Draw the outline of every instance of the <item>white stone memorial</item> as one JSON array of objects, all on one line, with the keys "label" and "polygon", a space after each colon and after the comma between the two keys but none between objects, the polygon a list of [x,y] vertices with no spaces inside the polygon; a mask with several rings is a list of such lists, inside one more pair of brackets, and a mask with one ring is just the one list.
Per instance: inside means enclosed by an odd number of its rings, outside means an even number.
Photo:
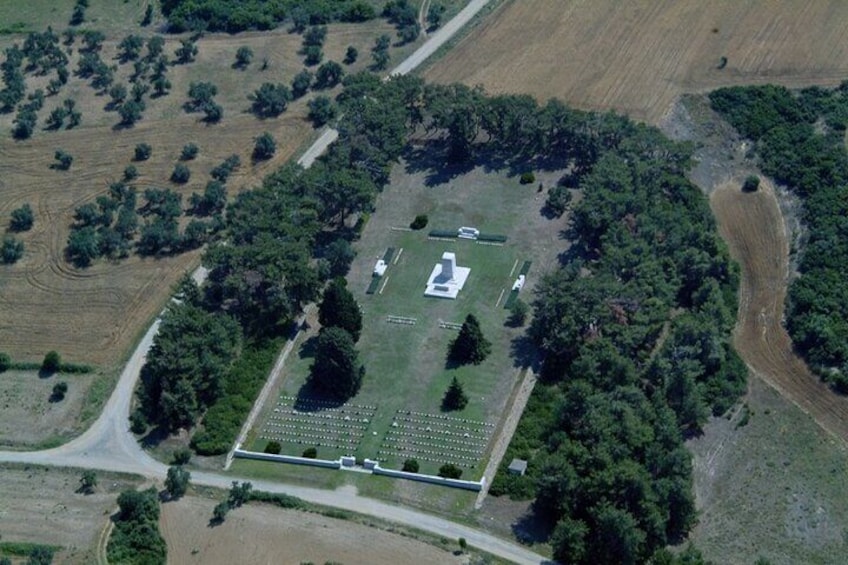
[{"label": "white stone memorial", "polygon": [[463,287],[470,273],[471,268],[457,266],[455,254],[451,252],[444,252],[439,263],[434,266],[426,285],[425,295],[440,298],[456,299],[459,292]]},{"label": "white stone memorial", "polygon": [[373,276],[377,276],[382,277],[387,269],[388,265],[383,259],[379,259],[376,263],[373,272]]},{"label": "white stone memorial", "polygon": [[521,274],[516,280],[512,286],[512,290],[519,290],[519,291],[523,288],[525,281],[525,275]]}]

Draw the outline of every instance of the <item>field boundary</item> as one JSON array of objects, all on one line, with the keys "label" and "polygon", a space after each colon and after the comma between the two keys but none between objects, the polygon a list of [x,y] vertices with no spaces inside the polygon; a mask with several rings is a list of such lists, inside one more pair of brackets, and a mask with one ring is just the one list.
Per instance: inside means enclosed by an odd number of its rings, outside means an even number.
[{"label": "field boundary", "polygon": [[480,492],[485,488],[486,482],[485,476],[478,481],[452,479],[434,475],[414,473],[380,467],[379,462],[368,459],[364,459],[364,469],[354,465],[355,459],[351,457],[342,457],[337,460],[331,460],[265,453],[243,450],[238,448],[233,450],[233,457],[239,458],[308,466],[368,473],[376,475],[422,482],[447,487]]}]

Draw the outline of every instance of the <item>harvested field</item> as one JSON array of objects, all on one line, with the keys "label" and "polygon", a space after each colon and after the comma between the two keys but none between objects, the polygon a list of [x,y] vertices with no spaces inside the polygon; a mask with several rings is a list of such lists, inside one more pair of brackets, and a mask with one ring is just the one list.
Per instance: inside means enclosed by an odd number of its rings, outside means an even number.
[{"label": "harvested field", "polygon": [[0,470],[0,527],[3,542],[26,542],[60,546],[65,548],[57,553],[54,564],[96,563],[95,552],[101,533],[108,524],[111,515],[117,508],[117,497],[122,490],[137,487],[141,481],[125,475],[98,473],[98,485],[93,494],[87,495],[77,492],[81,474],[80,470],[10,464],[1,464]]},{"label": "harvested field", "polygon": [[163,504],[160,529],[168,545],[169,563],[200,563],[212,565],[238,563],[282,563],[286,564],[338,562],[348,564],[445,563],[463,563],[464,559],[424,542],[350,521],[329,518],[320,515],[256,504],[230,512],[223,524],[209,528],[208,520],[217,501],[194,497],[186,497],[177,502]]},{"label": "harvested field", "polygon": [[784,223],[773,189],[768,182],[763,182],[760,190],[754,193],[743,193],[737,184],[727,184],[714,191],[710,200],[721,234],[728,244],[734,258],[740,263],[742,274],[740,292],[740,306],[734,339],[737,350],[752,370],[815,419],[823,428],[843,441],[848,443],[848,398],[837,395],[812,374],[800,358],[794,353],[790,339],[782,325],[788,275],[788,238],[784,228]]},{"label": "harvested field", "polygon": [[[471,85],[481,84],[492,93],[529,93],[541,100],[556,97],[584,109],[614,110],[651,123],[657,123],[680,94],[736,84],[778,83],[793,87],[814,84],[834,85],[844,80],[848,72],[848,3],[832,0],[813,2],[771,2],[764,0],[729,2],[703,2],[696,0],[670,0],[623,2],[612,0],[521,0],[506,3],[424,74],[428,79],[443,83],[459,81]],[[720,68],[722,56],[727,59],[725,68]]]}]

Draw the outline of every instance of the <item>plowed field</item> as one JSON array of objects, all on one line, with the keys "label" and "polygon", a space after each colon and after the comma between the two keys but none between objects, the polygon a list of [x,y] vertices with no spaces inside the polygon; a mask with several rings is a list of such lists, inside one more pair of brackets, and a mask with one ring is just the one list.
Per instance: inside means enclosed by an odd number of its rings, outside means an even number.
[{"label": "plowed field", "polygon": [[[623,111],[633,118],[657,123],[681,92],[702,91],[733,84],[774,83],[796,86],[815,84],[837,84],[848,76],[848,3],[838,0],[777,2],[762,0],[707,2],[696,0],[642,0],[626,2],[615,0],[516,0],[503,5],[426,73],[427,78],[439,82],[461,82],[471,85],[482,84],[490,92],[529,93],[543,101],[554,96],[580,108]],[[728,58],[725,68],[719,68],[722,56]]]}]

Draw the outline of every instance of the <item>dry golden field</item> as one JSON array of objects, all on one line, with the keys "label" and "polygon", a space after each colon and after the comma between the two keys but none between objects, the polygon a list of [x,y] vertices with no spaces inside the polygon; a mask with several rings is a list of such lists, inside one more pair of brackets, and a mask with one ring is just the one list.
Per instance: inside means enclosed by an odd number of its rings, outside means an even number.
[{"label": "dry golden field", "polygon": [[[744,0],[735,1],[669,0],[512,0],[501,7],[424,74],[430,81],[481,84],[491,93],[529,93],[543,101],[554,96],[580,108],[617,111],[656,124],[682,92],[706,91],[724,85],[770,83],[792,86],[837,84],[848,77],[848,2],[837,0],[802,1]],[[722,56],[727,58],[726,68],[718,68]]]},{"label": "dry golden field", "polygon": [[[212,168],[234,152],[241,156],[242,168],[227,183],[230,194],[253,185],[310,141],[314,134],[306,115],[305,101],[294,103],[280,118],[261,120],[250,114],[247,95],[264,82],[286,83],[302,69],[301,36],[280,31],[234,35],[209,34],[198,41],[199,53],[194,63],[169,67],[168,78],[174,86],[169,96],[148,100],[143,119],[130,129],[114,129],[120,117],[104,109],[110,97],[96,94],[86,81],[74,76],[58,95],[47,97],[33,138],[16,142],[10,135],[14,114],[0,115],[0,231],[6,228],[10,211],[29,202],[35,211],[34,229],[20,235],[27,249],[23,259],[13,266],[0,266],[0,348],[17,360],[40,361],[47,350],[56,349],[67,361],[94,364],[108,370],[117,367],[148,322],[161,309],[175,280],[199,263],[199,252],[163,258],[131,258],[113,263],[102,261],[86,269],[75,269],[63,256],[74,209],[107,192],[109,183],[120,179],[125,167],[131,163],[135,144],[145,142],[154,148],[150,160],[134,164],[141,175],[133,183],[140,191],[152,186],[178,189],[184,196],[184,206],[190,193],[203,190]],[[323,59],[341,61],[347,45],[355,45],[362,55],[354,70],[369,63],[368,51],[377,35],[394,31],[385,21],[366,25],[330,25]],[[186,114],[182,108],[191,81],[211,81],[219,87],[216,101],[224,107],[224,117],[218,125],[205,125],[198,114]],[[66,98],[74,98],[82,115],[82,124],[73,130],[43,131],[44,118]],[[197,158],[187,163],[193,176],[187,184],[180,187],[167,181],[184,144],[194,142],[201,148]],[[254,138],[266,130],[273,134],[279,145],[273,160],[253,166],[250,159]],[[115,64],[116,45],[127,31],[119,24],[111,24],[118,32],[92,25],[108,33],[101,57],[110,64]],[[237,48],[248,44],[256,54],[253,62],[245,72],[231,68]],[[51,169],[54,152],[61,148],[72,154],[75,161],[68,172]],[[28,92],[45,85],[49,77],[26,76]],[[125,82],[133,67],[131,63],[119,66],[115,82]],[[73,46],[69,70],[76,70],[79,39]],[[168,37],[165,52],[170,56],[178,44],[177,38]],[[0,48],[22,39],[20,35],[0,38]],[[262,59],[268,58],[268,70],[260,70]]]}]

